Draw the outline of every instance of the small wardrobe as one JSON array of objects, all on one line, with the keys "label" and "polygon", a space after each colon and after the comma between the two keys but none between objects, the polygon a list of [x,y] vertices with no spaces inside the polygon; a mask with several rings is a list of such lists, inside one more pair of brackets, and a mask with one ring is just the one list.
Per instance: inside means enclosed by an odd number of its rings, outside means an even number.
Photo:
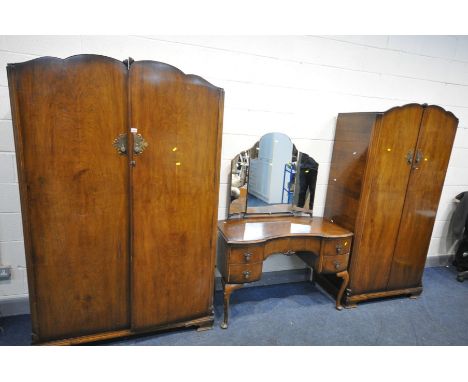
[{"label": "small wardrobe", "polygon": [[[410,104],[393,108],[383,113],[347,113],[338,115],[324,217],[354,232],[354,238],[349,267],[350,282],[344,298],[346,306],[354,306],[357,302],[375,298],[397,295],[419,295],[422,290],[422,276],[443,184],[459,119],[451,113],[433,105]],[[317,275],[317,281],[328,290],[337,292],[339,281],[332,276]]]},{"label": "small wardrobe", "polygon": [[186,75],[176,68],[160,62],[127,60],[123,62],[107,57],[95,55],[78,55],[64,59],[46,57],[7,66],[15,136],[32,320],[33,343],[49,342],[70,344],[117,337],[146,331],[193,325],[203,329],[212,326],[218,194],[224,92],[198,76]]}]

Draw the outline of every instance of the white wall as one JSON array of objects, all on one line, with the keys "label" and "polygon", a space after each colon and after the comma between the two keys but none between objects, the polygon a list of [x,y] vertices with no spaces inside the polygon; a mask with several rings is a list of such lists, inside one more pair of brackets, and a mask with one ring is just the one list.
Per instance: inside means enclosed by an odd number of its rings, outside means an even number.
[{"label": "white wall", "polygon": [[[227,183],[230,159],[241,150],[248,148],[264,133],[274,131],[283,132],[289,135],[300,151],[310,153],[320,164],[315,204],[315,215],[323,213],[336,116],[338,112],[379,111],[410,102],[437,104],[455,113],[460,123],[429,250],[429,256],[446,255],[449,251],[445,238],[447,233],[447,222],[453,209],[452,198],[458,193],[468,189],[468,37],[446,36],[366,36],[276,37],[101,37],[79,36],[54,37],[0,36],[0,264],[13,266],[13,277],[11,281],[0,281],[0,299],[23,297],[27,296],[27,287],[19,199],[5,64],[19,62],[46,55],[62,57],[80,53],[93,53],[111,56],[122,60],[130,56],[137,60],[152,59],[169,63],[188,73],[198,74],[214,84],[224,88],[226,93],[219,214],[220,219],[225,218]],[[303,267],[300,262],[286,256],[273,256],[266,262],[264,270],[268,271]]]}]

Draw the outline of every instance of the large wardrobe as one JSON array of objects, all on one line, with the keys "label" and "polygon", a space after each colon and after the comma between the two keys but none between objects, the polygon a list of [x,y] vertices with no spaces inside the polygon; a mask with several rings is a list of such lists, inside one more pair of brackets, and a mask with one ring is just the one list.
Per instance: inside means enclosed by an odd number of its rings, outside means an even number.
[{"label": "large wardrobe", "polygon": [[[360,301],[388,296],[403,295],[417,296],[422,290],[422,276],[441,193],[458,123],[458,119],[451,113],[438,106],[413,104],[393,108],[383,113],[346,113],[338,115],[324,217],[354,232],[354,237],[349,269],[350,281],[344,300],[345,305],[351,307]],[[328,290],[336,293],[340,284],[338,280],[332,276],[317,275],[317,281]]]},{"label": "large wardrobe", "polygon": [[173,66],[153,61],[118,60],[98,55],[78,55],[64,59],[45,57],[22,63],[7,65],[19,178],[32,322],[32,343],[71,344],[125,336],[135,333],[184,326],[208,328],[212,325],[218,194],[224,92],[200,77],[185,74]]}]

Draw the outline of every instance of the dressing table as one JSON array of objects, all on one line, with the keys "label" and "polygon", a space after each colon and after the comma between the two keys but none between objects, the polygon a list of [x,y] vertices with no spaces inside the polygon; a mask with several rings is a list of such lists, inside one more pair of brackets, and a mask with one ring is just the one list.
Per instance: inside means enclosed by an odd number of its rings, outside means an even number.
[{"label": "dressing table", "polygon": [[[217,266],[222,276],[224,296],[224,319],[220,327],[224,329],[228,327],[230,295],[246,284],[261,280],[263,263],[270,255],[279,253],[288,256],[296,255],[318,274],[334,274],[342,280],[335,303],[338,310],[342,309],[341,300],[349,279],[347,270],[353,233],[336,224],[321,218],[312,216],[312,210],[318,164],[306,154],[298,152],[287,136],[279,133],[271,133],[264,136],[252,148],[241,153],[234,158],[231,165],[231,198],[229,219],[218,222],[218,253]],[[285,179],[291,173],[295,174],[295,178]]]}]

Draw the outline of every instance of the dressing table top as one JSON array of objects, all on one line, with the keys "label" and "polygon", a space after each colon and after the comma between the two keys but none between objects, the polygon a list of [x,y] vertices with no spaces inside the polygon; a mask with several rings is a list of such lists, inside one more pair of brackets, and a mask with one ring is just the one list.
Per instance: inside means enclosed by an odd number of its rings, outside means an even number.
[{"label": "dressing table top", "polygon": [[299,236],[302,237],[307,236],[316,237],[333,238],[352,237],[353,233],[343,228],[320,217],[296,217],[292,216],[282,217],[267,216],[262,217],[235,219],[219,221],[218,226],[220,232],[223,236],[228,244],[260,243],[274,238]]}]

